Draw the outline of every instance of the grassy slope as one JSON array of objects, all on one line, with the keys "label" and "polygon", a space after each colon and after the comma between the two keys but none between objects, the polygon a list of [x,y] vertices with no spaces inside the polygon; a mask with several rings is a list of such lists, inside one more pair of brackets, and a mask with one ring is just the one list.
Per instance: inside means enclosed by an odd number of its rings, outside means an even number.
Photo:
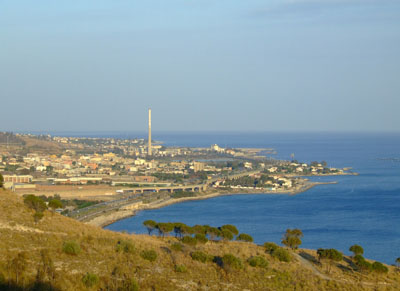
[{"label": "grassy slope", "polygon": [[[46,212],[44,218],[36,225],[33,220],[33,211],[25,207],[21,199],[9,192],[0,189],[0,276],[8,280],[10,276],[5,264],[22,251],[27,253],[28,261],[23,284],[27,285],[34,280],[40,259],[40,250],[47,249],[53,260],[56,270],[56,278],[52,285],[62,290],[86,290],[81,279],[88,272],[96,274],[100,277],[100,281],[92,290],[103,288],[113,280],[112,271],[117,265],[127,277],[137,279],[141,290],[339,290],[371,290],[377,287],[380,290],[400,290],[399,274],[391,266],[389,274],[379,277],[375,275],[361,275],[357,272],[353,271],[349,263],[341,262],[340,266],[334,266],[329,276],[331,280],[324,279],[303,262],[296,259],[290,263],[282,263],[265,254],[263,248],[251,243],[227,242],[211,242],[194,247],[210,254],[221,256],[229,252],[245,261],[250,257],[256,255],[264,256],[270,263],[267,269],[254,268],[244,263],[244,269],[239,271],[226,271],[213,262],[203,263],[191,260],[190,253],[195,249],[186,245],[183,252],[171,250],[170,245],[177,240],[172,237],[160,238],[143,235],[131,235],[112,232],[78,222],[60,215]],[[74,240],[80,243],[82,251],[78,256],[65,255],[62,251],[62,245],[65,240]],[[116,253],[115,248],[118,240],[129,240],[133,242],[136,250],[131,254]],[[140,251],[153,248],[159,255],[155,262],[146,261],[140,255]],[[175,272],[175,265],[186,265],[187,273]],[[318,272],[325,272],[326,266],[314,265]],[[315,257],[315,251],[301,250]]]}]

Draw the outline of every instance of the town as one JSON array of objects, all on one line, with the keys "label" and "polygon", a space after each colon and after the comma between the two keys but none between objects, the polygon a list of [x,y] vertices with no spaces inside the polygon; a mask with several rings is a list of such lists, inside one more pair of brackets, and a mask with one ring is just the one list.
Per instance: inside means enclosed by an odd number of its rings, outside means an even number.
[{"label": "town", "polygon": [[[344,169],[329,168],[326,162],[301,163],[295,160],[285,161],[273,159],[274,149],[223,148],[214,143],[207,148],[171,147],[163,146],[161,142],[150,143],[143,139],[93,138],[83,137],[66,137],[43,135],[0,133],[0,172],[3,177],[5,188],[14,191],[17,195],[24,196],[31,194],[43,197],[58,197],[64,201],[64,207],[57,211],[79,218],[88,219],[87,213],[81,209],[90,206],[90,217],[95,216],[105,209],[104,204],[111,205],[113,210],[117,208],[141,204],[145,201],[156,203],[174,198],[195,197],[225,193],[286,193],[295,194],[303,191],[316,184],[307,180],[303,176],[322,175],[337,175],[350,174]],[[71,199],[77,203],[70,203]]]}]

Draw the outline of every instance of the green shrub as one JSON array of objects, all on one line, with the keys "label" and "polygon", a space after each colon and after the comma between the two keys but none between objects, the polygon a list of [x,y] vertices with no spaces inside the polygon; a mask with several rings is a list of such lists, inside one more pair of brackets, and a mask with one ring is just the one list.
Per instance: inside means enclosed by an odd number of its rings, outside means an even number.
[{"label": "green shrub", "polygon": [[99,281],[99,279],[97,275],[95,274],[87,273],[85,274],[87,275],[83,276],[82,281],[86,287],[90,288],[96,285]]},{"label": "green shrub", "polygon": [[182,238],[182,242],[189,245],[195,246],[197,243],[197,242],[196,238],[189,236],[185,236]]},{"label": "green shrub", "polygon": [[203,244],[208,242],[208,241],[207,237],[203,234],[197,234],[196,233],[195,238],[199,243],[203,243]]},{"label": "green shrub", "polygon": [[235,269],[236,270],[242,269],[243,267],[242,261],[238,258],[231,254],[225,254],[222,258],[222,267],[227,270]]},{"label": "green shrub", "polygon": [[184,273],[187,272],[187,269],[185,265],[175,265],[175,271],[180,273]]},{"label": "green shrub", "polygon": [[65,242],[64,242],[62,250],[63,250],[63,252],[69,255],[78,255],[81,251],[80,245],[77,242],[73,241],[67,241]]},{"label": "green shrub", "polygon": [[255,256],[248,259],[248,263],[253,267],[267,268],[268,266],[268,261],[264,258],[259,256]]},{"label": "green shrub", "polygon": [[183,249],[183,245],[179,243],[174,243],[171,245],[171,249],[175,251],[182,251]]},{"label": "green shrub", "polygon": [[124,240],[120,241],[118,241],[115,250],[116,248],[116,252],[131,253],[131,254],[135,252],[135,248],[134,244],[130,241]]},{"label": "green shrub", "polygon": [[388,272],[388,268],[381,263],[379,262],[374,262],[372,265],[372,270],[378,273],[386,273]]},{"label": "green shrub", "polygon": [[276,258],[280,261],[285,262],[289,262],[291,261],[291,257],[288,251],[285,249],[279,247],[279,248],[274,250],[271,254],[272,256]]},{"label": "green shrub", "polygon": [[236,240],[238,241],[249,242],[253,242],[253,238],[249,235],[245,233],[240,234],[239,236],[237,236]]},{"label": "green shrub", "polygon": [[157,259],[157,255],[156,251],[152,250],[145,250],[143,251],[142,251],[140,255],[141,255],[142,258],[151,262],[153,262]]},{"label": "green shrub", "polygon": [[272,242],[265,242],[267,243],[263,243],[265,244],[263,245],[267,253],[268,253],[272,254],[275,250],[281,248],[278,245]]},{"label": "green shrub", "polygon": [[203,263],[208,262],[206,261],[210,258],[209,257],[206,253],[200,251],[196,251],[192,253],[191,252],[191,256],[193,260],[199,261]]}]

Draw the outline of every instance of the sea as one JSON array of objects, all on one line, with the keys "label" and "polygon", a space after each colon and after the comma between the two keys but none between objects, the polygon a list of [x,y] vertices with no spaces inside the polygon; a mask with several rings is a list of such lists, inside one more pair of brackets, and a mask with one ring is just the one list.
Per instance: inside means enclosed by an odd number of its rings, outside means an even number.
[{"label": "sea", "polygon": [[[185,202],[168,206],[160,209],[141,211],[135,216],[113,223],[105,228],[116,231],[126,231],[130,233],[147,233],[142,224],[144,220],[150,219],[160,222],[182,222],[189,225],[204,224],[219,226],[226,224],[234,224],[241,232],[250,234],[258,245],[270,241],[280,244],[284,232],[289,228],[299,228],[304,233],[301,248],[315,249],[322,248],[334,248],[350,255],[349,248],[353,243],[363,246],[365,257],[390,264],[394,263],[396,258],[400,257],[400,133],[238,133],[219,133],[155,133],[152,139],[160,141],[167,146],[208,147],[214,143],[222,147],[274,148],[276,153],[272,158],[289,160],[292,153],[299,162],[326,161],[330,167],[349,167],[360,175],[321,177],[312,177],[312,181],[336,181],[338,184],[321,185],[296,195],[235,195],[219,197],[206,200]],[[115,135],[115,137],[131,137],[129,133]]]}]

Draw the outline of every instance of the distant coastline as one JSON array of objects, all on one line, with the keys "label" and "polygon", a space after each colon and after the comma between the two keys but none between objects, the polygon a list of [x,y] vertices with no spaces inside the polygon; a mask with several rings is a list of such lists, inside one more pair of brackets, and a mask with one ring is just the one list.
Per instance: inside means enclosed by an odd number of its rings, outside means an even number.
[{"label": "distant coastline", "polygon": [[281,191],[272,191],[264,190],[266,191],[254,190],[234,189],[209,193],[203,192],[196,196],[191,197],[171,198],[164,200],[159,200],[144,204],[131,204],[132,207],[126,206],[121,209],[108,213],[105,213],[85,222],[88,224],[94,225],[102,228],[124,219],[134,216],[140,211],[158,209],[175,204],[189,201],[204,200],[217,197],[237,195],[287,195],[296,195],[305,192],[318,185],[337,184],[337,182],[314,182],[306,181],[301,186],[291,190]]}]

